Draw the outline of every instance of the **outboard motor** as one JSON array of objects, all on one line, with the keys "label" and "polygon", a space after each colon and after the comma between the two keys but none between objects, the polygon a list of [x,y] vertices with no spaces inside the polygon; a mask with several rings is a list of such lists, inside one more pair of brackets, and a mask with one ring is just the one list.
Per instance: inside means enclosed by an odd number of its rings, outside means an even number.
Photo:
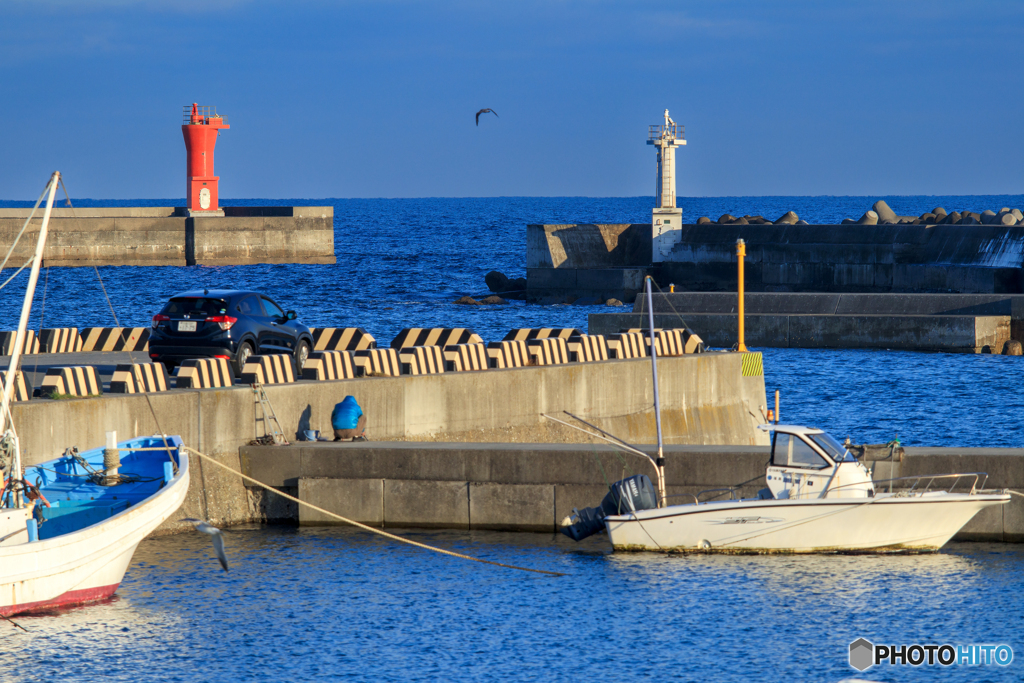
[{"label": "outboard motor", "polygon": [[657,507],[657,495],[650,478],[640,473],[612,484],[611,488],[598,507],[586,508],[582,510],[574,509],[572,519],[573,523],[562,528],[561,532],[577,542],[604,529],[604,517],[640,510],[653,509]]}]

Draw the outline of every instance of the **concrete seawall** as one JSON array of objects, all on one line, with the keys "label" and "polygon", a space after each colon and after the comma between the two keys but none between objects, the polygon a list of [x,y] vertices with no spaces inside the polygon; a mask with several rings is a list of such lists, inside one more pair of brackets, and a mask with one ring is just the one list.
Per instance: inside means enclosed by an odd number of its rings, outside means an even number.
[{"label": "concrete seawall", "polygon": [[619,291],[630,297],[627,286],[650,273],[664,287],[673,282],[679,290],[693,291],[736,291],[736,240],[746,241],[746,287],[748,292],[895,292],[1024,293],[1024,225],[685,225],[669,234],[675,243],[662,262],[653,263],[650,224],[527,225],[527,300],[552,301],[573,297],[608,297]]},{"label": "concrete seawall", "polygon": [[[1024,338],[1024,295],[956,294],[748,293],[745,297],[747,343],[757,347],[822,348],[872,348],[969,353],[989,352],[1000,353],[1006,340]],[[712,347],[730,347],[737,339],[737,295],[733,293],[705,292],[678,292],[653,296],[656,325],[676,328],[684,321]],[[637,297],[632,313],[590,314],[589,331],[593,334],[607,334],[645,324],[646,300]]]},{"label": "concrete seawall", "polygon": [[[650,464],[636,456],[620,454],[607,445],[421,443],[382,444],[378,443],[334,444],[320,443],[287,447],[243,446],[239,460],[246,474],[332,512],[375,526],[480,529],[555,532],[572,509],[597,505],[607,491],[607,483],[636,472],[652,475]],[[765,484],[765,465],[770,455],[768,446],[667,446],[666,489],[674,502],[692,502],[692,496],[711,489],[736,486],[739,497],[753,497]],[[955,472],[988,472],[987,487],[1024,491],[1024,449],[932,448],[907,448],[901,462],[874,462],[875,479]],[[957,540],[1024,542],[1024,499],[1016,497],[1008,504],[983,511],[958,534]],[[338,522],[319,513],[254,491],[263,521],[327,526]],[[718,492],[702,495],[702,500],[730,494]]]},{"label": "concrete seawall", "polygon": [[[107,208],[54,208],[44,255],[43,266],[168,265],[240,265],[260,263],[335,263],[334,246],[333,207],[224,207],[224,216],[187,217],[183,209],[172,207],[111,207]],[[12,244],[29,213],[29,209],[0,209],[0,243]],[[14,261],[20,263],[32,256],[41,219],[34,219],[12,255]]]},{"label": "concrete seawall", "polygon": [[[818,315],[775,315],[753,314],[745,316],[745,343],[752,348],[833,348],[880,349],[918,351],[938,351],[954,353],[1000,353],[1005,342],[1010,339],[1010,318],[1006,316],[906,316],[896,318],[884,315],[844,316]],[[699,330],[701,338],[712,348],[729,348],[738,340],[738,319],[736,314],[700,314],[686,313],[681,316],[692,329]],[[647,326],[647,314],[628,313],[624,314],[590,314],[588,332],[592,334],[610,334],[621,330]],[[655,314],[655,326],[669,328],[680,326],[680,316],[673,314]]]},{"label": "concrete seawall", "polygon": [[[431,440],[481,442],[579,442],[589,437],[543,419],[541,413],[573,412],[629,440],[641,442],[654,440],[653,394],[649,360],[641,359],[418,376],[374,377],[340,381],[266,385],[266,390],[289,440],[308,428],[331,434],[330,415],[334,405],[348,394],[355,396],[368,416],[368,430],[373,440]],[[239,448],[263,432],[256,420],[258,405],[249,386],[220,389],[174,390],[144,395],[106,395],[96,398],[17,402],[11,407],[27,465],[57,457],[68,447],[90,448],[103,444],[106,430],[116,430],[121,439],[161,432],[181,435],[185,443],[237,469]],[[765,444],[767,436],[756,429],[765,400],[764,375],[743,376],[742,354],[712,353],[659,359],[659,371],[664,430],[668,443],[705,444]],[[192,486],[181,516],[203,516],[227,525],[253,519],[252,498],[236,477],[197,461]]]}]

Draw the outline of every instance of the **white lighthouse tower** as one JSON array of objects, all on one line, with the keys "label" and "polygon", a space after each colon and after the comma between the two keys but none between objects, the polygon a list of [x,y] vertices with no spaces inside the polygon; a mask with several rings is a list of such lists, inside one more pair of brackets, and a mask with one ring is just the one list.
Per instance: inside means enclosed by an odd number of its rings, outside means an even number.
[{"label": "white lighthouse tower", "polygon": [[675,156],[674,151],[677,146],[686,144],[684,126],[677,125],[670,117],[667,108],[664,113],[664,124],[650,126],[647,144],[657,147],[657,163],[658,167],[656,195],[656,205],[652,214],[653,262],[661,262],[669,253],[673,245],[679,240],[682,223],[682,210],[676,206]]}]

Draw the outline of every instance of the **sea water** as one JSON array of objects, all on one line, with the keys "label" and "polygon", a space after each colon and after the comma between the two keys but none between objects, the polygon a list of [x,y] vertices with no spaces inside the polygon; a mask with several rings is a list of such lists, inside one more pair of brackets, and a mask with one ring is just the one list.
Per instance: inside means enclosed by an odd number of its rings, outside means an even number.
[{"label": "sea water", "polygon": [[[143,541],[117,595],[110,601],[57,614],[15,618],[28,634],[0,621],[0,680],[9,681],[434,681],[838,681],[852,677],[881,681],[1019,681],[1024,675],[1024,622],[1019,599],[1024,587],[1024,548],[1007,544],[952,544],[939,554],[900,556],[673,556],[609,553],[603,535],[578,544],[554,534],[405,530],[410,538],[486,559],[565,573],[560,578],[473,563],[398,544],[360,530],[333,528],[244,527],[224,531],[230,570],[223,572],[205,535],[196,533]],[[861,637],[878,644],[1009,644],[1016,658],[1010,666],[875,666],[860,675],[848,665],[849,644]]]},{"label": "sea water", "polygon": [[[404,532],[422,541],[501,562],[564,572],[565,577],[548,577],[469,563],[402,546],[353,529],[251,528],[226,531],[231,571],[222,573],[203,534],[143,541],[116,597],[107,603],[55,615],[17,618],[29,634],[0,621],[0,680],[297,680],[347,678],[358,680],[760,680],[837,681],[841,679],[995,681],[1024,679],[1018,661],[1007,667],[875,667],[860,675],[847,665],[848,644],[860,636],[879,644],[1009,644],[1024,658],[1024,625],[1018,597],[1024,582],[1024,549],[1014,545],[952,544],[936,555],[787,557],[612,555],[602,535],[577,545],[558,535],[481,532]],[[525,276],[525,227],[527,223],[648,222],[652,198],[545,198],[234,201],[235,205],[334,205],[337,265],[264,265],[225,267],[99,267],[109,302],[92,268],[44,269],[33,309],[32,327],[101,326],[121,325],[144,326],[169,296],[184,289],[221,286],[262,290],[314,327],[363,326],[385,344],[403,327],[470,327],[487,339],[499,339],[511,327],[586,327],[588,313],[624,309],[561,305],[455,306],[460,296],[487,294],[482,277],[492,268],[512,277]],[[882,444],[897,435],[904,445],[1024,447],[1022,359],[1013,357],[846,350],[764,349],[766,388],[782,390],[782,420],[823,427],[841,439]],[[681,199],[686,216],[763,214],[772,219],[791,209],[811,223],[860,217],[875,197],[738,197]],[[918,214],[933,208],[985,210],[1024,205],[1021,196],[885,198],[898,214]],[[23,289],[15,284],[0,291],[0,329],[14,329]],[[78,206],[181,204],[181,200],[116,201],[77,201]]]}]

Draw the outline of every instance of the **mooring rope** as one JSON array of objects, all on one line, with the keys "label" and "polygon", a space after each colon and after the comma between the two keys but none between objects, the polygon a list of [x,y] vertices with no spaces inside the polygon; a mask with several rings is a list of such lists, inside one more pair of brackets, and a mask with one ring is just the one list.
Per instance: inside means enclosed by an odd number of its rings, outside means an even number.
[{"label": "mooring rope", "polygon": [[565,573],[523,567],[486,560],[432,546],[399,536],[352,520],[292,496],[242,473],[193,448],[182,446],[182,449],[194,454],[213,464],[238,476],[244,480],[252,483],[286,499],[358,528],[380,535],[393,540],[415,546],[427,550],[462,559],[495,566],[523,571],[555,576],[565,576]]}]

